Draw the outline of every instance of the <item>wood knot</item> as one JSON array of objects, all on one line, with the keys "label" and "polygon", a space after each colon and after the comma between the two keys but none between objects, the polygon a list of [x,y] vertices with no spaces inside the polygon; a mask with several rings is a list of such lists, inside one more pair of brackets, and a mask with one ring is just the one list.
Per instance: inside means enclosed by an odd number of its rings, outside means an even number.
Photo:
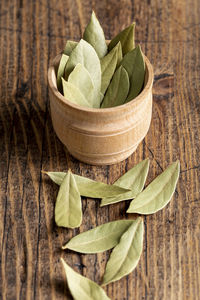
[{"label": "wood knot", "polygon": [[154,79],[153,92],[154,98],[159,100],[166,99],[170,98],[174,96],[174,74],[165,73],[161,73],[163,74],[155,75]]}]

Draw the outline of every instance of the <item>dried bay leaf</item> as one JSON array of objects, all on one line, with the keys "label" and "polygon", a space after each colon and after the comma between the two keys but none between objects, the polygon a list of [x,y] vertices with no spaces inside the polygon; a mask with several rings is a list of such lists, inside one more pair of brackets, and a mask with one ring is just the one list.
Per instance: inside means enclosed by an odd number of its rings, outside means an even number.
[{"label": "dried bay leaf", "polygon": [[62,77],[63,93],[65,98],[69,101],[78,105],[86,107],[92,107],[92,106],[86,99],[79,89],[74,85],[71,83],[67,81],[65,81]]},{"label": "dried bay leaf", "polygon": [[142,218],[137,218],[127,230],[121,237],[120,241],[117,245],[113,250],[107,263],[105,273],[103,279],[102,285],[106,285],[110,283],[120,279],[131,272],[132,272],[138,263],[142,252],[144,227]]},{"label": "dried bay leaf", "polygon": [[132,190],[123,194],[112,197],[108,197],[104,198],[101,201],[101,205],[99,206],[103,206],[119,202],[125,200],[133,199],[134,198],[143,190],[146,180],[149,168],[149,159],[146,159],[141,162],[135,166],[118,179],[114,184],[115,185],[128,188]]},{"label": "dried bay leaf", "polygon": [[82,208],[81,199],[75,179],[73,175],[69,170],[68,172],[65,176],[60,186],[58,194],[56,201],[55,210],[55,221],[58,226],[72,228],[79,227],[82,221]]},{"label": "dried bay leaf", "polygon": [[57,87],[60,92],[62,92],[62,80],[61,78],[63,77],[66,64],[68,60],[69,56],[68,56],[64,54],[62,54],[59,65],[57,73]]},{"label": "dried bay leaf", "polygon": [[[95,198],[99,198],[117,195],[127,192],[129,189],[124,188],[112,185],[110,185],[100,182],[95,181],[85,177],[74,174],[73,174],[77,184],[80,195],[87,197]],[[66,174],[65,172],[44,172],[43,170],[43,173],[47,174],[56,184],[61,185],[64,178]]]},{"label": "dried bay leaf", "polygon": [[180,171],[180,163],[181,162],[177,161],[172,164],[163,172],[150,183],[145,190],[138,195],[130,204],[129,209],[128,207],[127,213],[134,213],[145,214],[145,215],[154,213],[160,210],[166,206],[171,199],[175,190],[179,175]]},{"label": "dried bay leaf", "polygon": [[102,288],[94,282],[87,278],[81,275],[76,272],[61,258],[61,261],[63,265],[65,272],[68,284],[69,289],[72,295],[75,300],[110,300],[110,299]]},{"label": "dried bay leaf", "polygon": [[123,55],[124,55],[134,49],[135,45],[134,38],[135,27],[135,23],[133,23],[128,27],[126,28],[122,31],[116,36],[112,39],[108,46],[109,51],[114,48],[116,44],[120,41],[121,42],[122,50]]},{"label": "dried bay leaf", "polygon": [[108,88],[100,108],[104,108],[118,106],[124,104],[125,101],[129,91],[129,79],[128,74],[125,69],[121,65],[114,74],[111,82]]},{"label": "dried bay leaf", "polygon": [[128,95],[128,96],[125,102],[127,102],[133,99],[140,93],[143,86],[145,74],[145,66],[142,52],[140,46],[138,45],[137,47],[130,52],[125,55],[121,62],[121,65],[125,68],[128,73],[130,82],[130,89]]},{"label": "dried bay leaf", "polygon": [[107,45],[105,39],[104,33],[102,28],[93,10],[92,14],[91,19],[89,23],[86,27],[83,35],[83,39],[92,45],[99,57],[100,58],[104,57],[106,55],[107,51]]},{"label": "dried bay leaf", "polygon": [[132,225],[133,221],[131,220],[119,220],[117,221],[109,222],[87,231],[79,234],[72,238],[67,244],[62,247],[62,249],[69,249],[82,253],[97,253],[105,251],[110,249],[116,246],[119,242],[121,235]]},{"label": "dried bay leaf", "polygon": [[65,79],[67,80],[69,75],[73,70],[78,63],[79,63],[87,69],[90,74],[92,80],[95,88],[95,103],[93,103],[93,107],[98,108],[99,108],[100,104],[100,100],[101,78],[101,69],[99,57],[94,49],[89,43],[84,40],[81,39],[79,43],[77,45],[72,51],[65,68]]},{"label": "dried bay leaf", "polygon": [[80,64],[78,63],[74,69],[70,74],[68,78],[68,82],[72,84],[78,88],[92,108],[93,105],[94,97],[95,97],[94,90],[94,85],[91,78],[90,74],[86,68]]},{"label": "dried bay leaf", "polygon": [[108,87],[115,71],[117,66],[118,60],[120,59],[121,47],[121,46],[120,41],[109,53],[100,60],[101,64],[102,79],[101,86],[101,92],[104,94]]},{"label": "dried bay leaf", "polygon": [[68,40],[66,44],[63,52],[65,52],[63,53],[67,55],[70,56],[71,53],[73,49],[77,46],[78,42]]}]

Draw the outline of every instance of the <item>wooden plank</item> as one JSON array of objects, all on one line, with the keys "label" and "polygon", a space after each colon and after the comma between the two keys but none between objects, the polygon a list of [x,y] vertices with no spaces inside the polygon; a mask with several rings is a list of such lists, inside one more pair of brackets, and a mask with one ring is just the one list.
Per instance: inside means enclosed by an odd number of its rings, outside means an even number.
[{"label": "wooden plank", "polygon": [[[8,2],[4,0],[0,1],[0,80],[0,128],[1,132],[0,155],[0,187],[1,200],[0,205],[0,246],[1,252],[0,299],[71,299],[66,283],[65,276],[60,261],[61,256],[78,272],[99,283],[102,278],[109,252],[101,253],[97,255],[81,255],[74,252],[60,250],[61,246],[76,234],[109,221],[132,217],[124,214],[129,202],[124,202],[100,209],[98,200],[83,199],[83,223],[79,229],[69,230],[56,227],[54,221],[54,205],[58,187],[41,174],[40,170],[65,170],[69,168],[75,173],[108,183],[112,183],[138,162],[147,157],[152,160],[148,179],[149,183],[171,162],[179,158],[181,162],[181,174],[176,193],[171,203],[163,210],[153,215],[144,217],[145,225],[144,249],[138,266],[130,275],[117,282],[108,285],[105,289],[111,299],[165,299],[199,299],[200,259],[199,183],[200,167],[199,163],[200,141],[199,134],[200,108],[199,104],[200,32],[199,20],[200,8],[198,0],[178,1],[171,0],[121,1],[69,0],[35,1],[21,0]],[[144,52],[153,64],[155,73],[153,114],[151,126],[148,134],[135,153],[125,161],[113,166],[95,167],[79,162],[71,156],[56,136],[53,130],[50,116],[47,83],[47,69],[51,59],[62,50],[67,39],[79,40],[90,17],[93,8],[104,27],[106,38],[109,39],[130,24],[132,20],[137,20],[136,41],[141,43]]]}]

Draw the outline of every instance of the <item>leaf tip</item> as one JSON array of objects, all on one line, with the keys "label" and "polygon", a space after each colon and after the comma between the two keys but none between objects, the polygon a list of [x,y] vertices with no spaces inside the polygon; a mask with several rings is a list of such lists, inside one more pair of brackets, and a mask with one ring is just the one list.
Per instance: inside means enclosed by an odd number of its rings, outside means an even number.
[{"label": "leaf tip", "polygon": [[41,173],[44,174],[48,175],[48,172],[43,170],[41,170]]},{"label": "leaf tip", "polygon": [[67,249],[67,244],[63,246],[60,248],[63,250]]}]

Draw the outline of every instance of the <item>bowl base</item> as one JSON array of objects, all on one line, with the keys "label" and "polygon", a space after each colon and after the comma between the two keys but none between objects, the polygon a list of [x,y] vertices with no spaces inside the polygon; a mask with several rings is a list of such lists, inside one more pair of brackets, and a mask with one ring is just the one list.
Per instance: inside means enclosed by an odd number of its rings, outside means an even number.
[{"label": "bowl base", "polygon": [[70,151],[70,149],[68,149],[68,150],[72,156],[84,163],[94,165],[112,165],[120,162],[124,160],[130,156],[133,152],[135,152],[138,146],[138,145],[139,144],[135,145],[129,149],[125,151],[118,153],[113,153],[108,155],[103,154],[97,155],[98,154],[90,155],[85,155],[81,153],[79,153],[75,151]]}]

